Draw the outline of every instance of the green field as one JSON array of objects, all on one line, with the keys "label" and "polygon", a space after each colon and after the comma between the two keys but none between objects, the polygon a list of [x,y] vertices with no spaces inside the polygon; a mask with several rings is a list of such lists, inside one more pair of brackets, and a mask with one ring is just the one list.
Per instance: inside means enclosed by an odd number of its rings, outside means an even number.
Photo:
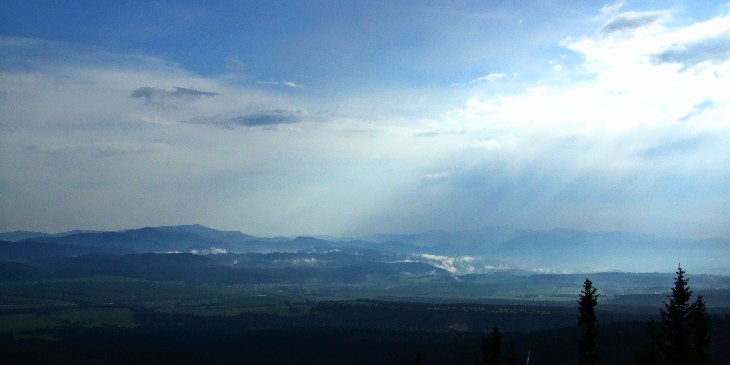
[{"label": "green field", "polygon": [[131,310],[123,308],[81,308],[77,309],[60,310],[48,313],[22,314],[8,314],[0,315],[0,332],[9,333],[18,333],[62,328],[63,327],[81,327],[85,328],[94,327],[113,326],[127,328],[134,327],[136,324]]}]

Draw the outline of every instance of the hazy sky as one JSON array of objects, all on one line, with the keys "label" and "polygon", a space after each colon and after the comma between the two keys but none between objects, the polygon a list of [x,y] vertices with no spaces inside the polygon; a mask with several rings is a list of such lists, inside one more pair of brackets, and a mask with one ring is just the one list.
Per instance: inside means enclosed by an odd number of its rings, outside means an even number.
[{"label": "hazy sky", "polygon": [[693,237],[730,236],[730,3],[711,1],[643,1],[610,3],[585,1],[390,1],[130,2],[124,1],[66,2],[0,1],[0,230],[118,229],[153,225],[195,223],[265,235],[322,234],[344,235],[506,225],[529,228],[561,227],[594,230],[627,230]]}]

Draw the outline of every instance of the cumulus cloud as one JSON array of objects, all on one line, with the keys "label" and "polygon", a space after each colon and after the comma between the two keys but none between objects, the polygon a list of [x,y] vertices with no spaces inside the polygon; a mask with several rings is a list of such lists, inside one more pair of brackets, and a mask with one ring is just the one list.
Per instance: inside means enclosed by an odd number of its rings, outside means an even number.
[{"label": "cumulus cloud", "polygon": [[[725,44],[721,41],[730,27],[730,17],[719,17],[683,26],[659,24],[650,31],[625,37],[605,37],[600,34],[566,42],[564,46],[582,56],[583,62],[570,67],[583,73],[581,81],[548,82],[530,85],[521,92],[493,96],[474,95],[463,108],[454,109],[447,115],[441,129],[450,123],[454,128],[464,130],[477,141],[476,135],[483,133],[486,140],[498,140],[503,137],[509,137],[510,145],[533,133],[543,134],[543,141],[549,136],[572,135],[593,136],[600,140],[647,131],[653,128],[658,134],[673,131],[678,123],[693,118],[692,132],[705,130],[722,131],[730,126],[720,111],[730,108],[730,98],[725,90],[730,78],[730,62],[716,55],[724,54],[724,48],[716,46],[711,53],[695,52],[717,61],[691,70],[674,65],[655,62],[656,54],[669,54],[681,44],[705,44],[709,33],[712,45]],[[645,22],[660,15],[652,13],[632,16]],[[564,76],[572,76],[566,67],[557,67]],[[618,17],[624,20],[614,24],[626,24],[627,17],[625,13]]]}]

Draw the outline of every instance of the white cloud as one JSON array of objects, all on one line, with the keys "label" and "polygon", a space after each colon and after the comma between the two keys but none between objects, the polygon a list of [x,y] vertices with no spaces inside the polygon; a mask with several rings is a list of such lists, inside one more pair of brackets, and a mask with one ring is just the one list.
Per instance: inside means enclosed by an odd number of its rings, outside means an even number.
[{"label": "white cloud", "polygon": [[303,88],[303,86],[292,81],[258,81],[255,83],[263,85],[281,85],[286,86],[290,88]]},{"label": "white cloud", "polygon": [[291,81],[287,81],[283,82],[283,84],[291,88],[301,88],[304,86],[295,83]]},{"label": "white cloud", "polygon": [[449,172],[445,171],[441,172],[435,172],[426,174],[422,176],[422,179],[427,180],[439,180],[444,179],[449,177]]},{"label": "white cloud", "polygon": [[503,78],[507,76],[503,73],[491,73],[486,75],[478,77],[470,81],[470,83],[488,82],[492,82]]},{"label": "white cloud", "polygon": [[476,269],[474,265],[475,258],[470,256],[453,257],[429,254],[420,254],[420,258],[427,263],[447,271],[453,274],[462,274],[474,272]]},{"label": "white cloud", "polygon": [[[567,48],[582,55],[585,61],[576,68],[585,75],[573,82],[538,85],[528,88],[522,93],[484,97],[478,96],[471,99],[464,108],[453,111],[449,119],[457,120],[471,131],[490,129],[498,126],[519,132],[541,130],[551,134],[582,133],[628,132],[636,128],[650,126],[669,128],[676,126],[678,120],[692,111],[696,105],[709,100],[713,102],[712,109],[724,109],[730,106],[730,98],[725,90],[730,81],[730,62],[701,63],[686,70],[682,65],[656,62],[655,56],[675,45],[697,40],[730,30],[730,17],[719,17],[682,27],[671,28],[665,25],[655,25],[650,29],[637,30],[629,36],[609,37],[601,35],[586,37],[567,43]],[[725,118],[716,119],[704,118],[693,123],[693,130],[727,128],[729,121]],[[561,64],[553,64],[554,72],[565,71]]]},{"label": "white cloud", "polygon": [[603,6],[600,10],[600,15],[606,17],[615,15],[623,6],[625,2],[617,2],[613,4],[607,4]]}]

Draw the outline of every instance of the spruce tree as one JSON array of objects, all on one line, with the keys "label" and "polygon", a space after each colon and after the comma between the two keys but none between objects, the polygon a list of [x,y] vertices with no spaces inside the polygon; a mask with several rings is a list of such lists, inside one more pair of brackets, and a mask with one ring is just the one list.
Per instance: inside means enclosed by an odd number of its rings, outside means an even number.
[{"label": "spruce tree", "polygon": [[502,360],[502,342],[503,338],[500,330],[496,327],[494,327],[491,333],[487,336],[482,339],[481,351],[483,356],[483,364],[488,365],[500,365]]},{"label": "spruce tree", "polygon": [[703,296],[699,295],[694,303],[691,307],[691,311],[689,319],[691,330],[691,345],[694,362],[698,364],[709,364],[709,358],[708,352],[709,342],[709,324]]},{"label": "spruce tree", "polygon": [[663,351],[663,337],[659,323],[652,319],[647,324],[645,330],[646,337],[638,349],[634,352],[633,359],[633,364],[652,365],[667,365]]},{"label": "spruce tree", "polygon": [[578,344],[579,350],[579,364],[596,364],[598,356],[596,349],[597,331],[597,319],[595,309],[598,303],[598,298],[601,294],[596,294],[597,289],[593,287],[591,280],[586,279],[578,299],[579,311],[578,327],[582,329],[581,337]]},{"label": "spruce tree", "polygon": [[509,365],[517,365],[518,361],[518,356],[515,341],[513,340],[511,341],[510,341],[507,349],[507,353],[506,364]]},{"label": "spruce tree", "polygon": [[668,296],[669,302],[664,302],[664,307],[661,311],[662,325],[662,329],[664,337],[664,350],[666,358],[671,364],[686,364],[690,363],[690,340],[691,329],[689,323],[689,315],[691,314],[692,308],[689,302],[692,294],[688,281],[684,276],[685,272],[680,265],[677,270],[671,294]]}]

